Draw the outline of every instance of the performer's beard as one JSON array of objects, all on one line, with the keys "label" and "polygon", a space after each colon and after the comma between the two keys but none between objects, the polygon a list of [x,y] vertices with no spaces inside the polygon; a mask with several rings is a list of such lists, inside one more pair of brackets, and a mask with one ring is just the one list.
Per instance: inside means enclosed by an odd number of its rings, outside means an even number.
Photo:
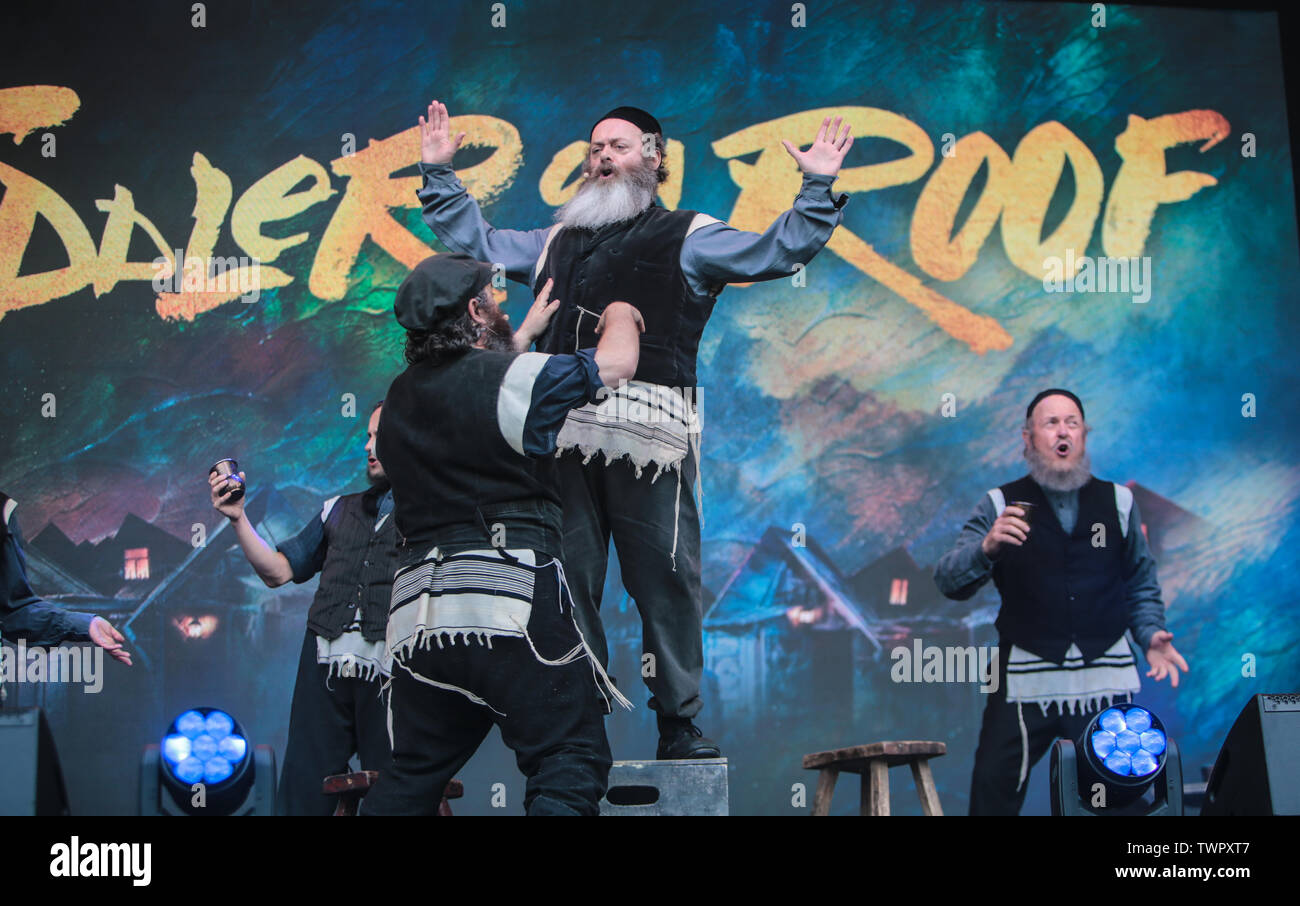
[{"label": "performer's beard", "polygon": [[491,308],[481,305],[479,309],[486,319],[486,323],[479,325],[480,332],[479,347],[483,349],[494,351],[513,351],[514,345],[513,329],[510,324],[508,319],[498,306],[494,302]]},{"label": "performer's beard", "polygon": [[602,180],[597,176],[588,175],[572,198],[556,211],[555,220],[567,227],[594,230],[635,217],[651,205],[658,188],[657,170],[643,160],[642,164],[608,180]]},{"label": "performer's beard", "polygon": [[1047,490],[1066,492],[1077,490],[1087,483],[1091,477],[1091,470],[1090,458],[1086,450],[1074,464],[1064,468],[1058,467],[1049,456],[1043,454],[1031,444],[1026,445],[1024,455],[1029,464],[1030,474],[1034,481]]}]

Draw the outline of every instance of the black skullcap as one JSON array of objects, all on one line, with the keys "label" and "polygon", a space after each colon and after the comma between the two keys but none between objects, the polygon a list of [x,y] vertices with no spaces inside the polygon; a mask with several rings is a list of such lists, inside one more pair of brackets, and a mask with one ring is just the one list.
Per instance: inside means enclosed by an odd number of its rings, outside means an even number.
[{"label": "black skullcap", "polygon": [[1043,399],[1049,396],[1056,395],[1064,396],[1074,401],[1079,409],[1081,417],[1084,417],[1084,409],[1081,400],[1071,391],[1059,388],[1053,388],[1044,390],[1037,394],[1030,403],[1026,411],[1026,419],[1032,418],[1032,412],[1037,404]]},{"label": "black skullcap", "polygon": [[394,313],[399,324],[410,331],[426,331],[466,310],[467,304],[492,280],[492,271],[489,266],[467,255],[456,253],[434,255],[419,263],[406,278],[397,291],[394,304]]},{"label": "black skullcap", "polygon": [[621,106],[613,109],[598,119],[592,126],[590,131],[594,132],[596,125],[605,120],[612,119],[620,119],[630,122],[639,128],[642,132],[663,135],[663,130],[658,120],[648,112],[640,108],[629,106]]}]

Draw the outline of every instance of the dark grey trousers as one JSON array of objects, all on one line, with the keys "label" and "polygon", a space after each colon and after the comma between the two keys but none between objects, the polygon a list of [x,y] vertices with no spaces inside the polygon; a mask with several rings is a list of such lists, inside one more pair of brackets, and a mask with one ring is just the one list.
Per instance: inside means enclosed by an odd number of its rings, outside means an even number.
[{"label": "dark grey trousers", "polygon": [[[1019,776],[1024,753],[1024,740],[1028,740],[1028,770],[1032,770],[1058,737],[1076,740],[1097,711],[1080,713],[1083,709],[1063,713],[1056,704],[1049,707],[1046,716],[1038,703],[1024,703],[1022,709],[1006,700],[1006,666],[1010,651],[1010,644],[1000,646],[999,656],[1000,683],[997,691],[987,696],[972,775],[969,812],[971,816],[1018,816],[1027,794],[1028,776],[1021,786]],[[1023,714],[1026,734],[1022,737],[1019,720]]]},{"label": "dark grey trousers", "polygon": [[[514,752],[520,770],[527,778],[523,807],[527,815],[598,815],[612,760],[605,731],[603,702],[596,691],[592,667],[586,657],[561,666],[540,663],[526,639],[498,637],[489,648],[473,639],[443,645],[416,646],[405,660],[408,668],[423,677],[475,693],[499,714],[457,692],[429,685],[395,663],[391,686],[393,757],[360,807],[363,815],[435,815],[445,787],[477,749],[495,723],[503,740]],[[527,630],[536,649],[549,659],[557,659],[579,644],[571,609],[562,607],[553,569],[539,570]]]},{"label": "dark grey trousers", "polygon": [[328,816],[333,813],[338,797],[325,795],[322,790],[325,776],[349,772],[349,759],[357,753],[362,770],[383,770],[392,757],[387,727],[387,704],[381,693],[381,678],[371,679],[327,677],[328,666],[317,663],[316,633],[308,630],[303,644],[291,708],[288,738],[277,796],[277,814]]},{"label": "dark grey trousers", "polygon": [[[694,494],[697,466],[693,452],[683,462],[679,498],[677,473],[666,470],[652,483],[653,466],[638,479],[626,458],[607,466],[601,454],[584,466],[580,452],[568,451],[558,459],[564,520],[564,563],[580,627],[593,651],[608,667],[608,651],[599,611],[606,575],[609,542],[612,536],[625,586],[643,621],[643,653],[653,655],[653,661],[643,660],[640,671],[652,695],[648,706],[663,716],[692,718],[701,710],[700,686],[703,664],[700,522]],[[672,555],[676,521],[675,569]]]}]

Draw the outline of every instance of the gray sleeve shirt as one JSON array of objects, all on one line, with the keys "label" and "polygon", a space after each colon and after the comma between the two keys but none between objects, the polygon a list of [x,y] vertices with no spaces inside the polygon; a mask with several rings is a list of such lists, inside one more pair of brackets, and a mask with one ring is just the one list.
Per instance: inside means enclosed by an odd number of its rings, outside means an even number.
[{"label": "gray sleeve shirt", "polygon": [[[1130,628],[1139,647],[1145,652],[1154,633],[1166,629],[1165,612],[1157,577],[1156,565],[1141,527],[1141,517],[1135,499],[1129,511],[1123,542],[1124,565]],[[993,562],[982,550],[981,544],[998,515],[993,499],[986,493],[963,527],[954,546],[940,558],[935,570],[936,584],[944,595],[955,600],[969,600],[991,577]],[[1045,491],[1064,529],[1072,532],[1077,515],[1078,492],[1060,493]]]},{"label": "gray sleeve shirt", "polygon": [[[792,206],[762,234],[735,229],[722,222],[710,222],[690,232],[683,245],[679,264],[692,291],[698,294],[717,293],[726,283],[768,280],[793,274],[796,265],[806,265],[824,246],[841,219],[847,196],[832,197],[833,176],[804,174],[802,187]],[[437,237],[450,248],[485,262],[502,264],[508,278],[528,285],[552,227],[524,231],[497,229],[484,219],[477,201],[469,194],[450,165],[419,164],[425,185],[416,193],[423,206],[423,218]]]}]

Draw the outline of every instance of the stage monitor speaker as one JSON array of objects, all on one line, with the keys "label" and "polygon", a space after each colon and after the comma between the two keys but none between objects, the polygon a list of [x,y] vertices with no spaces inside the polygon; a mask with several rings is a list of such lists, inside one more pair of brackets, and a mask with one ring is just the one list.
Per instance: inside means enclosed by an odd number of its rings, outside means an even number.
[{"label": "stage monitor speaker", "polygon": [[4,778],[0,785],[0,816],[64,816],[69,814],[68,799],[52,734],[42,711],[38,707],[0,712],[0,757]]},{"label": "stage monitor speaker", "polygon": [[1261,694],[1253,697],[1240,714],[1228,734],[1206,786],[1201,815],[1300,815],[1300,694]]}]

